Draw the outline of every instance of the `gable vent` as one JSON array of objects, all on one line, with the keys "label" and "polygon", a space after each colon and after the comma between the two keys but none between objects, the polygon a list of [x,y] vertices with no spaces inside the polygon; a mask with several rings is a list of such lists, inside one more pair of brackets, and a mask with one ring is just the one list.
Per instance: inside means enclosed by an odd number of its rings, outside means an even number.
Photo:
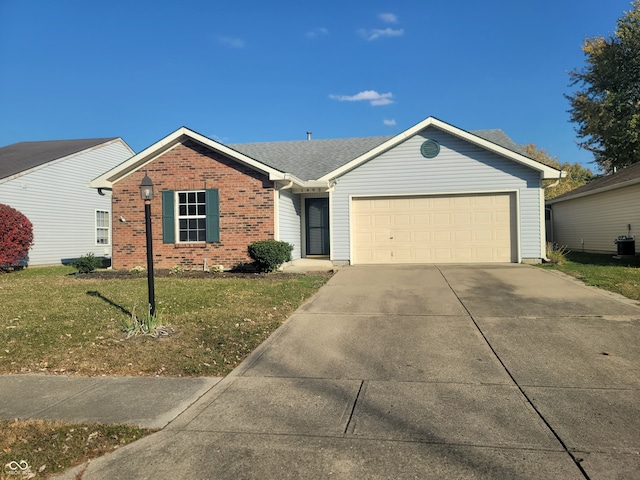
[{"label": "gable vent", "polygon": [[423,157],[428,158],[434,158],[439,154],[440,150],[440,146],[438,142],[434,140],[428,139],[421,144],[420,150]]}]

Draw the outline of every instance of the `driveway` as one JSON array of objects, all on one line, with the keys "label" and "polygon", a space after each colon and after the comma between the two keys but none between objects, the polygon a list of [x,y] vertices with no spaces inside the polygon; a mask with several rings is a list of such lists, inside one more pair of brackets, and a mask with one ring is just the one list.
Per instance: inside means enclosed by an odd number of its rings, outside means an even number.
[{"label": "driveway", "polygon": [[640,478],[640,309],[616,297],[551,272],[524,265],[430,265],[424,266],[346,267],[340,272],[232,373],[162,431],[92,462],[82,479],[139,478],[295,479],[304,478],[614,479]]}]

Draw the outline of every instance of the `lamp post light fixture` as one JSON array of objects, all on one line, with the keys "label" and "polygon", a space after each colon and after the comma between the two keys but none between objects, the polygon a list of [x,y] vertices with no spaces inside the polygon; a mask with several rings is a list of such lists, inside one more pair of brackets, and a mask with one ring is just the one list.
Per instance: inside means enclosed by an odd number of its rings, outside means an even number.
[{"label": "lamp post light fixture", "polygon": [[141,182],[140,187],[141,198],[144,200],[145,206],[146,243],[147,266],[148,288],[149,313],[151,317],[155,317],[155,302],[154,281],[153,260],[152,237],[151,212],[151,201],[154,197],[154,186],[151,180],[145,171],[145,175]]}]

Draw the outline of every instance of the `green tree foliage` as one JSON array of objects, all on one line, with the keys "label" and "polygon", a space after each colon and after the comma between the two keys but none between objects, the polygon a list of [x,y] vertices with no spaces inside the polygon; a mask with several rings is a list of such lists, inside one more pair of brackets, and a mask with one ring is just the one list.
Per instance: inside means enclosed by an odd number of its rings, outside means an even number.
[{"label": "green tree foliage", "polygon": [[578,135],[582,140],[578,145],[594,154],[595,162],[606,172],[611,172],[615,167],[620,168],[640,161],[640,0],[634,0],[631,5],[632,9],[624,14],[618,21],[614,34],[608,38],[599,36],[586,39],[582,49],[586,57],[586,65],[583,69],[570,72],[572,86],[578,86],[578,90],[571,95],[565,95],[571,106],[570,112],[572,121],[578,124],[576,130]]},{"label": "green tree foliage", "polygon": [[[549,200],[581,186],[596,177],[590,169],[584,167],[578,163],[571,164],[567,162],[561,164],[556,156],[552,157],[546,150],[539,148],[534,144],[527,144],[520,147],[526,155],[539,162],[557,169],[567,172],[567,176],[559,181],[558,185],[545,189],[545,199]],[[544,180],[543,186],[551,185],[556,180]]]}]

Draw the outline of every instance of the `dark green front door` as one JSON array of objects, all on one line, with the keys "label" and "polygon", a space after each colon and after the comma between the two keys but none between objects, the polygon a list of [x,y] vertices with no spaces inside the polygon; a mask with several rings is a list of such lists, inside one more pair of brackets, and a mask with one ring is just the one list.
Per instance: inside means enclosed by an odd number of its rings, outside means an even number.
[{"label": "dark green front door", "polygon": [[329,224],[329,205],[328,198],[306,198],[305,203],[306,231],[306,255],[329,255],[330,251]]}]

